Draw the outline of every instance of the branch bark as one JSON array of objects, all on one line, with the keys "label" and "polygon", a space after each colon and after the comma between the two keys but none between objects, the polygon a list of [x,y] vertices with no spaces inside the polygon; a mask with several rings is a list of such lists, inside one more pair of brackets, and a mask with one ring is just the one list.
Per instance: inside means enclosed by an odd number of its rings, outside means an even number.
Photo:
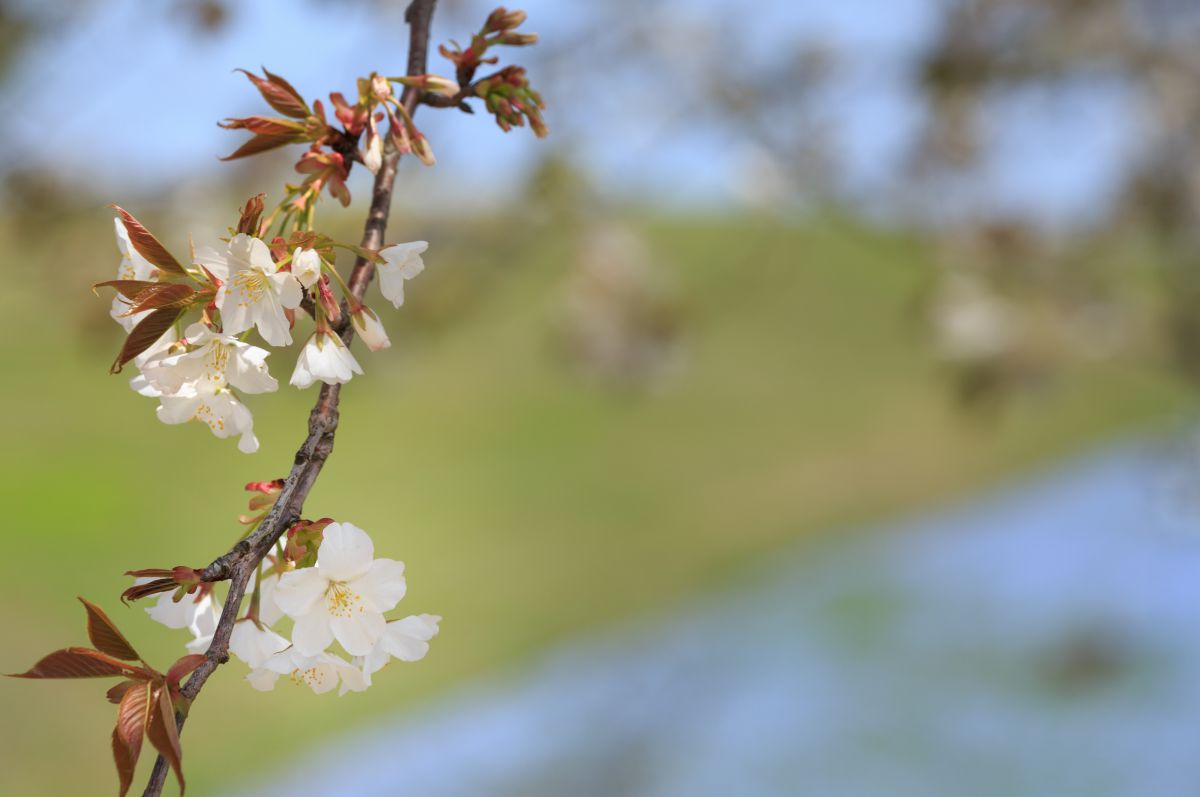
[{"label": "branch bark", "polygon": [[[248,582],[258,565],[288,528],[300,518],[303,505],[332,449],[339,418],[340,385],[323,384],[309,417],[308,434],[296,454],[293,465],[275,505],[253,533],[210,564],[204,571],[204,580],[211,582],[226,580],[230,582],[228,595],[205,660],[182,687],[182,695],[193,701],[218,666],[228,661],[230,638]],[[377,250],[382,247],[391,204],[399,154],[390,146],[375,180],[361,244],[364,248]],[[437,0],[412,0],[405,15],[410,31],[407,74],[413,76],[426,74],[431,22]],[[358,257],[349,278],[348,286],[356,299],[361,300],[374,274],[373,263]],[[142,797],[159,797],[170,768],[164,758],[158,755]],[[349,311],[343,302],[343,311],[336,330],[348,345],[353,335]],[[400,98],[411,116],[420,101],[420,91],[407,87]],[[181,731],[186,717],[176,715],[177,725]]]}]

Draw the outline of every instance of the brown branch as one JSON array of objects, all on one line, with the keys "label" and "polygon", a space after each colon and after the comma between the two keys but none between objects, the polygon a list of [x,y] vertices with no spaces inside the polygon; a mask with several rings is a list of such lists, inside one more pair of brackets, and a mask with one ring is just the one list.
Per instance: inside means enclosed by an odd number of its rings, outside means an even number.
[{"label": "brown branch", "polygon": [[[299,518],[305,501],[332,449],[339,418],[340,385],[323,384],[309,418],[307,437],[297,452],[293,465],[275,505],[253,533],[205,568],[203,578],[209,582],[228,580],[230,585],[224,608],[205,659],[182,688],[183,697],[194,700],[211,674],[229,658],[229,641],[248,582],[260,562],[290,526]],[[390,146],[375,180],[361,244],[364,248],[376,250],[382,247],[391,203],[399,154]],[[430,27],[436,0],[412,0],[404,16],[411,30],[407,71],[410,76],[426,73]],[[359,257],[347,282],[353,296],[361,301],[374,273],[373,263]],[[142,797],[159,797],[169,770],[167,761],[159,755]],[[341,319],[336,329],[348,345],[354,333],[345,302]],[[415,112],[420,92],[406,87],[401,99],[410,114]],[[181,713],[175,719],[181,731],[185,718]]]}]

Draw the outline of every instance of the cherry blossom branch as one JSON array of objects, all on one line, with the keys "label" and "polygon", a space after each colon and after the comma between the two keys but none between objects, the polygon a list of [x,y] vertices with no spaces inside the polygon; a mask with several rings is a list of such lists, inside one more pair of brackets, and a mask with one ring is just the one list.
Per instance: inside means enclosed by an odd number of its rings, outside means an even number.
[{"label": "cherry blossom branch", "polygon": [[[229,580],[229,591],[221,616],[204,660],[181,689],[181,694],[190,701],[194,700],[217,667],[228,661],[230,639],[248,583],[261,561],[289,527],[299,520],[304,503],[332,449],[339,418],[340,385],[323,384],[309,418],[308,434],[296,454],[294,463],[275,504],[254,532],[204,569],[202,579],[207,582]],[[365,249],[378,250],[383,244],[400,153],[390,146],[376,175],[361,245]],[[405,15],[410,31],[407,75],[416,76],[426,73],[431,22],[437,0],[412,0]],[[353,298],[361,302],[374,273],[373,263],[359,256],[347,281]],[[160,754],[156,761],[142,797],[156,797],[160,795],[169,770],[168,762]],[[343,311],[334,329],[348,345],[353,335],[348,305],[343,301]],[[401,101],[411,116],[422,97],[418,89],[405,87]],[[177,713],[176,724],[181,730],[187,717]]]}]

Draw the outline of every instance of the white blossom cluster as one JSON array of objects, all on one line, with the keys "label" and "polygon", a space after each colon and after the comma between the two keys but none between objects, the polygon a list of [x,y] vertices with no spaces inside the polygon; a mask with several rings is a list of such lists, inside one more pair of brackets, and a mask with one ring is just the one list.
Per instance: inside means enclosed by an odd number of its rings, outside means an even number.
[{"label": "white blossom cluster", "polygon": [[[258,586],[257,617],[243,616],[234,624],[228,650],[251,667],[246,678],[254,688],[265,691],[273,689],[281,675],[320,694],[339,687],[339,694],[367,689],[373,676],[394,658],[408,663],[422,659],[429,650],[429,640],[438,633],[441,617],[424,613],[389,621],[383,615],[394,609],[407,590],[403,562],[374,556],[374,544],[365,531],[351,524],[334,522],[325,527],[314,566],[266,575]],[[188,628],[194,638],[186,647],[193,654],[208,650],[222,609],[209,591],[198,590],[176,601],[174,592],[163,593],[147,611],[152,618],[170,628]],[[288,619],[292,622],[290,640],[281,633]],[[336,641],[345,655],[330,649]],[[252,580],[247,593],[255,588]]]},{"label": "white blossom cluster", "polygon": [[[133,360],[141,373],[130,382],[136,393],[159,399],[158,418],[167,424],[202,421],[219,439],[239,435],[239,450],[250,454],[258,449],[251,412],[239,399],[238,392],[250,394],[277,391],[278,383],[266,367],[267,350],[244,342],[252,328],[269,347],[291,346],[291,317],[309,291],[315,291],[324,269],[336,274],[317,250],[296,248],[285,265],[276,264],[266,241],[240,232],[221,249],[199,248],[194,255],[195,264],[221,282],[214,299],[220,322],[194,323],[181,333],[173,328]],[[363,370],[342,339],[321,324],[303,346],[289,383],[302,390],[319,381],[329,384],[343,384]],[[389,246],[378,252],[384,261],[377,265],[381,294],[398,308],[404,303],[404,283],[425,269],[421,255],[428,245],[420,241]],[[122,219],[116,218],[116,237],[121,256],[117,279],[151,281],[157,269],[135,249]],[[390,346],[390,341],[377,315],[363,304],[352,308],[351,320],[356,333],[373,352]],[[152,311],[130,313],[129,303],[119,295],[114,299],[111,316],[129,332]]]}]

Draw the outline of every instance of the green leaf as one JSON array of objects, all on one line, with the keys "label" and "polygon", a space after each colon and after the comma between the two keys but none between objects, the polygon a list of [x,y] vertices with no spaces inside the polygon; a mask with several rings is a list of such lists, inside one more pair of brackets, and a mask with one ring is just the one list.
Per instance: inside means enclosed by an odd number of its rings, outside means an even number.
[{"label": "green leaf", "polygon": [[158,752],[168,763],[175,773],[182,795],[185,789],[185,783],[181,767],[181,750],[174,712],[168,689],[160,687],[152,694],[147,729],[147,736]]},{"label": "green leaf", "polygon": [[131,661],[139,660],[140,656],[107,615],[98,607],[79,596],[79,599],[87,611],[87,630],[90,641],[100,651],[116,658]]},{"label": "green leaf", "polygon": [[186,271],[179,263],[153,235],[134,217],[122,208],[114,204],[110,206],[121,215],[132,244],[137,251],[148,261],[164,271],[181,276],[186,276]]},{"label": "green leaf", "polygon": [[155,310],[135,326],[127,338],[110,370],[111,373],[119,373],[124,365],[150,347],[168,330],[184,310],[179,307],[166,307]]},{"label": "green leaf", "polygon": [[52,652],[44,657],[25,673],[11,674],[10,677],[34,679],[62,679],[125,676],[146,672],[140,668],[134,667],[93,649],[77,647],[72,647]]}]

